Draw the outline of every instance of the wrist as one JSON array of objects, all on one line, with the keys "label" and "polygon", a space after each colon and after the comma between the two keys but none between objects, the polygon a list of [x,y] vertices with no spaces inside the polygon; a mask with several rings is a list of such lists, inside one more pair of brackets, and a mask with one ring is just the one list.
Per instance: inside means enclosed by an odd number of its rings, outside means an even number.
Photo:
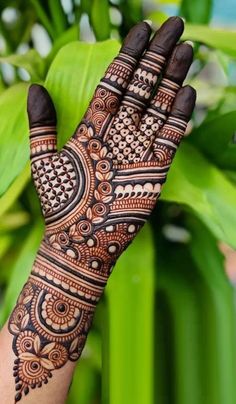
[{"label": "wrist", "polygon": [[61,250],[57,249],[48,243],[46,238],[41,243],[31,272],[31,276],[36,284],[43,285],[47,288],[50,287],[76,301],[77,301],[81,308],[93,311],[100,298],[106,285],[108,277],[106,273],[102,273],[88,266],[88,262],[77,259],[75,259]]}]

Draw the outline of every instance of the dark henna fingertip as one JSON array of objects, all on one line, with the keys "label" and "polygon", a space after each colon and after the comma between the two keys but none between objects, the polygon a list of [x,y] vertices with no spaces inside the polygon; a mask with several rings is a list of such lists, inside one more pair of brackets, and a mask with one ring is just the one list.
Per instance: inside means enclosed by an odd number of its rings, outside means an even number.
[{"label": "dark henna fingertip", "polygon": [[160,28],[156,33],[153,38],[150,44],[149,50],[157,53],[163,56],[167,57],[170,53],[182,34],[184,29],[184,25],[183,20],[179,17],[170,17]]},{"label": "dark henna fingertip", "polygon": [[151,31],[149,24],[143,21],[133,27],[129,32],[125,39],[121,48],[121,52],[125,53],[136,58],[141,56],[144,50],[147,46],[148,44]]},{"label": "dark henna fingertip", "polygon": [[166,69],[165,76],[166,78],[175,82],[180,85],[181,85],[186,76],[189,69],[193,60],[193,50],[192,46],[186,43],[182,43],[182,44],[177,45],[173,52],[169,62]]},{"label": "dark henna fingertip", "polygon": [[180,89],[173,104],[171,115],[177,118],[187,121],[189,120],[192,114],[195,105],[196,99],[196,90],[192,87],[188,85],[186,85]]},{"label": "dark henna fingertip", "polygon": [[29,89],[27,103],[27,109],[30,129],[36,126],[43,126],[48,125],[55,126],[57,121],[55,108],[52,101],[50,96],[47,91],[43,86],[36,84],[32,84]]}]

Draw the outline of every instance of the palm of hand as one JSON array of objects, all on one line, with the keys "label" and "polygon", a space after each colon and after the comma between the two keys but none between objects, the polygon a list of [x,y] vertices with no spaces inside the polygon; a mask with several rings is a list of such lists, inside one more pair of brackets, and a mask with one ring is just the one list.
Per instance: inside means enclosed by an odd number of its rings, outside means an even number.
[{"label": "palm of hand", "polygon": [[[152,211],[158,197],[177,147],[186,128],[186,121],[173,116],[164,124],[169,114],[177,92],[181,86],[167,78],[163,79],[155,96],[151,96],[166,58],[151,52],[146,52],[134,74],[132,80],[128,83],[136,61],[132,57],[121,53],[109,68],[97,89],[84,118],[73,136],[59,153],[50,152],[55,146],[55,130],[52,126],[31,128],[32,173],[39,196],[46,224],[46,232],[45,241],[52,247],[89,268],[107,276],[118,257],[137,233]],[[46,136],[46,157],[38,158],[36,151],[38,139],[44,132]],[[129,84],[123,99],[121,89]],[[152,101],[146,110],[147,100]],[[115,92],[109,89],[113,86]]]},{"label": "palm of hand", "polygon": [[32,172],[46,224],[44,240],[41,244],[28,281],[23,289],[9,321],[9,330],[13,336],[13,350],[16,356],[14,371],[16,386],[15,401],[19,401],[24,394],[28,394],[30,388],[40,387],[52,377],[51,372],[64,366],[68,360],[74,361],[78,359],[82,351],[96,305],[103,291],[111,269],[117,258],[128,245],[151,213],[158,197],[174,155],[183,135],[194,105],[195,95],[191,86],[180,89],[192,59],[192,48],[187,44],[177,45],[170,59],[157,91],[156,86],[165,63],[183,30],[183,22],[178,18],[173,18],[165,23],[151,42],[147,51],[143,53],[149,41],[150,29],[146,23],[140,23],[132,30],[126,39],[119,55],[110,66],[97,89],[84,118],[72,137],[59,153],[56,149],[56,114],[51,100],[45,89],[37,85],[31,87],[28,100]]}]

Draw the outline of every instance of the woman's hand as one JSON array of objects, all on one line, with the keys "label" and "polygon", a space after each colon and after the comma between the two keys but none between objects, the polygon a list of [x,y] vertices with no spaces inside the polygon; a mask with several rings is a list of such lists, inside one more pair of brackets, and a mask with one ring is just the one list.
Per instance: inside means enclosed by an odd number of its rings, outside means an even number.
[{"label": "woman's hand", "polygon": [[195,103],[195,91],[189,86],[180,88],[192,61],[193,54],[191,45],[183,44],[175,46],[183,31],[183,21],[175,16],[166,21],[149,43],[151,29],[145,21],[134,27],[126,38],[119,54],[108,68],[98,87],[86,113],[74,134],[61,151],[57,152],[56,143],[56,113],[52,102],[46,90],[38,85],[31,86],[29,91],[28,106],[30,133],[32,176],[39,196],[45,221],[45,235],[37,255],[30,277],[21,294],[9,321],[9,330],[13,337],[13,348],[15,356],[14,374],[16,383],[16,402],[32,388],[40,387],[50,379],[53,371],[62,367],[69,361],[76,361],[81,354],[91,322],[94,310],[106,284],[109,275],[117,259],[132,240],[153,210],[175,153],[183,136]]}]

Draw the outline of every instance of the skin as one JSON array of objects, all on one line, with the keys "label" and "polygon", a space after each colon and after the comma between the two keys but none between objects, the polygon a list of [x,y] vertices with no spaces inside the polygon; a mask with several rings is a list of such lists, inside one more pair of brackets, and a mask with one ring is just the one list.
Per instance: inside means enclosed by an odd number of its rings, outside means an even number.
[{"label": "skin", "polygon": [[[172,17],[158,30],[150,41],[151,29],[147,23],[141,22],[130,31],[121,48],[119,56],[106,72],[97,89],[83,120],[66,146],[58,153],[56,149],[56,112],[49,95],[43,87],[36,85],[29,87],[28,110],[30,133],[32,173],[45,219],[45,235],[38,253],[28,281],[9,320],[0,333],[0,386],[1,404],[7,404],[16,402],[35,403],[40,400],[49,404],[64,404],[71,381],[76,361],[81,354],[91,322],[94,309],[116,260],[133,239],[153,209],[173,158],[194,108],[196,93],[190,86],[181,87],[192,61],[193,53],[191,46],[187,44],[176,45],[183,31],[183,21],[177,17]],[[84,193],[75,205],[74,200],[79,199],[81,180],[84,189],[93,186],[93,177],[97,187],[89,202]],[[74,312],[72,320],[59,333],[58,329],[66,318],[65,312],[67,307]],[[86,175],[78,180],[79,173],[75,171],[75,165],[84,159]],[[42,381],[31,381],[38,366],[43,371]],[[100,159],[110,166],[110,171],[103,171],[104,167],[98,168]],[[103,192],[104,180],[112,190],[111,195]],[[93,225],[93,232],[86,236],[84,225]],[[101,153],[91,148],[94,141],[101,145]],[[84,200],[87,204],[86,210],[81,210]],[[78,325],[71,327],[74,319],[78,320]],[[120,65],[125,75],[120,78]],[[80,290],[78,302],[74,296]],[[58,273],[62,276],[63,282],[57,278]],[[56,307],[51,316],[51,305]],[[134,135],[136,142],[128,141]],[[89,251],[89,255],[83,257],[84,251]],[[40,321],[34,313],[40,312]],[[84,295],[81,288],[88,288]],[[26,335],[27,343],[22,345]],[[68,158],[72,154],[75,161]],[[73,189],[78,190],[74,197]],[[85,273],[87,278],[84,286]]]}]

